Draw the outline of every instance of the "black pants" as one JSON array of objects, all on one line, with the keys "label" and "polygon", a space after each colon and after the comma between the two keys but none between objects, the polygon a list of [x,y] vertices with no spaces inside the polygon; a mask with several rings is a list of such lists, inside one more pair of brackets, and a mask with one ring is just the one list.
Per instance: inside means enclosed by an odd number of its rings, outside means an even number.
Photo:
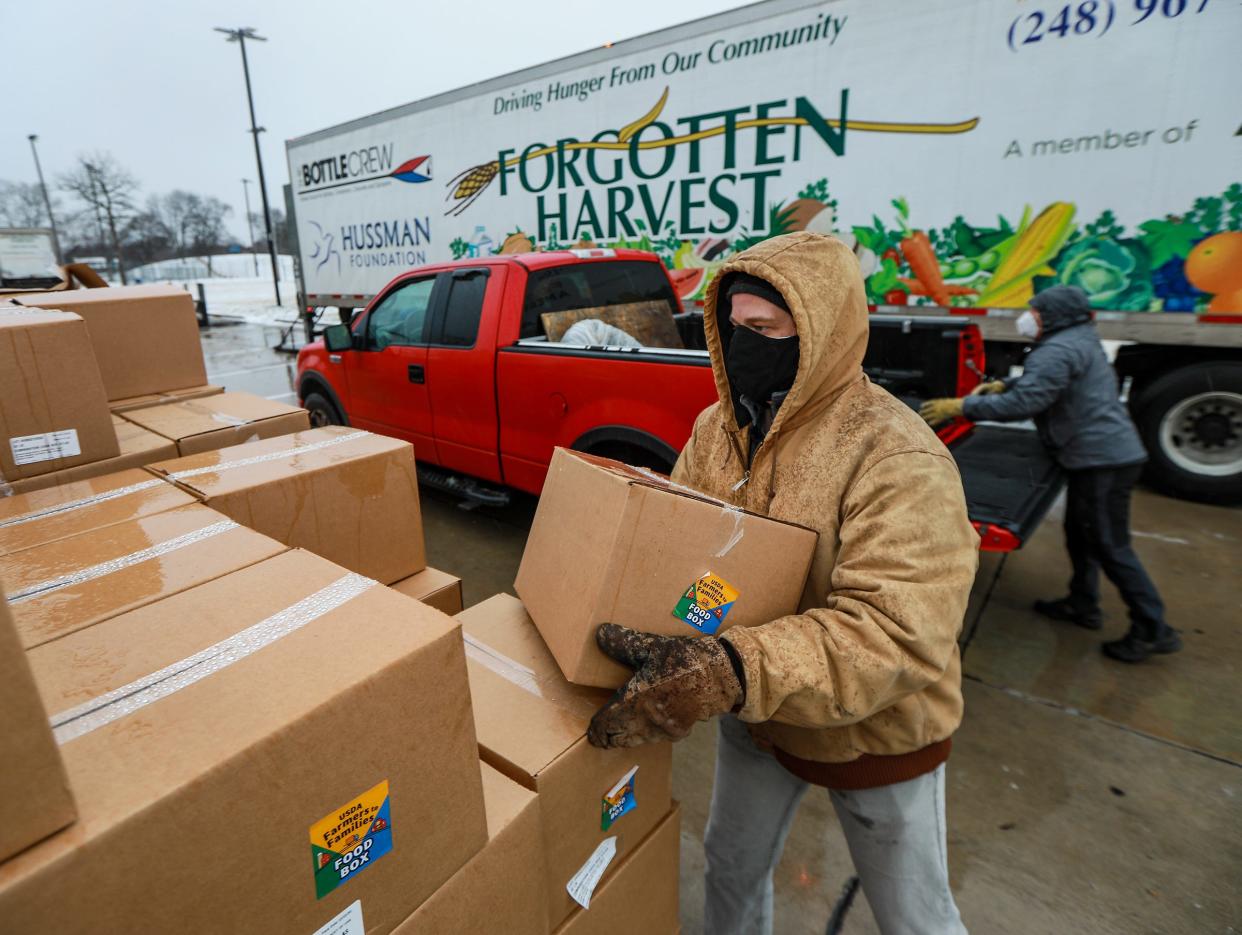
[{"label": "black pants", "polygon": [[1141,639],[1152,641],[1165,631],[1164,606],[1154,584],[1143,567],[1131,544],[1129,521],[1131,492],[1142,470],[1141,464],[1125,467],[1069,471],[1065,523],[1066,545],[1073,567],[1070,594],[1071,603],[1082,613],[1098,613],[1099,595],[1099,573],[1101,569],[1119,591],[1129,610],[1133,628]]}]

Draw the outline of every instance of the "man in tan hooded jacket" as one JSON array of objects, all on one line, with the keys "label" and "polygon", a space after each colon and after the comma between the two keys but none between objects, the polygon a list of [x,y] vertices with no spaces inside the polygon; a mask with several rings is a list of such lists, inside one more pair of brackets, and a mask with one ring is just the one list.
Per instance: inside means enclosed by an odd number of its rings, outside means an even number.
[{"label": "man in tan hooded jacket", "polygon": [[[701,640],[653,636],[606,624],[599,631],[600,648],[637,671],[594,720],[589,737],[602,747],[684,737],[698,719],[722,714],[712,809],[706,835],[707,881],[706,930],[714,934],[771,931],[772,877],[797,805],[809,785],[828,787],[868,899],[884,933],[964,933],[949,887],[945,849],[944,764],[963,709],[957,640],[977,562],[978,537],[969,524],[960,479],[951,456],[915,412],[869,381],[861,369],[869,331],[864,285],[855,256],[836,238],[803,232],[766,240],[727,262],[707,292],[704,326],[720,400],[701,414],[673,473],[674,481],[758,513],[793,521],[817,530],[820,539],[798,614]],[[756,388],[762,399],[748,398],[734,383]]]}]

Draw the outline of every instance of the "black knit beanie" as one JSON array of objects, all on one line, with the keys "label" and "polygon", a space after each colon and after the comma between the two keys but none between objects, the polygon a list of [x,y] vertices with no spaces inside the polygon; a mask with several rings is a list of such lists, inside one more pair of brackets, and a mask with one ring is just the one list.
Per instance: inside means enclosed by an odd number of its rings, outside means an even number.
[{"label": "black knit beanie", "polygon": [[786,312],[790,311],[785,299],[778,289],[763,279],[744,273],[737,273],[730,276],[727,281],[726,298],[730,300],[737,294],[749,294],[757,296],[777,306]]}]

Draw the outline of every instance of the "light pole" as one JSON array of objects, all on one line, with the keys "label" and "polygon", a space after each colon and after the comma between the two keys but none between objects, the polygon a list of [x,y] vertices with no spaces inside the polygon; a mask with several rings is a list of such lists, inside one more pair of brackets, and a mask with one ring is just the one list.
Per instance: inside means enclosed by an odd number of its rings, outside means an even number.
[{"label": "light pole", "polygon": [[271,260],[275,296],[277,307],[281,304],[279,285],[279,270],[277,254],[272,232],[272,226],[259,140],[259,134],[264,129],[257,126],[245,44],[246,39],[257,41],[267,41],[265,37],[259,36],[252,27],[232,29],[216,27],[215,31],[226,34],[228,42],[236,42],[240,45],[251,124],[251,132],[253,137],[260,192],[264,215],[265,235]]},{"label": "light pole", "polygon": [[100,198],[96,185],[96,169],[91,163],[82,162],[87,173],[91,189],[91,202],[96,215],[97,227],[97,233],[100,245],[104,251],[108,251],[108,242],[104,231],[103,218],[99,202]]},{"label": "light pole", "polygon": [[57,228],[48,191],[41,168],[36,146],[37,134],[29,134],[28,138],[32,150],[38,178],[48,216],[53,238],[53,245],[57,263],[63,265],[63,259],[61,253]]},{"label": "light pole", "polygon": [[255,240],[253,226],[253,222],[248,193],[248,187],[250,180],[242,177],[241,181],[243,185],[245,206],[249,240],[249,249],[252,255],[255,276],[258,277],[259,271],[257,257],[254,251],[254,244]]}]

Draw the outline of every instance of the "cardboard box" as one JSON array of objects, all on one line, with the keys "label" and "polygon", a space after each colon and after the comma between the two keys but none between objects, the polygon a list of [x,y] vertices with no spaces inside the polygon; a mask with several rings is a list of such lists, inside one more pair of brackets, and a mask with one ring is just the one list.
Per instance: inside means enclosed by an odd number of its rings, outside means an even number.
[{"label": "cardboard box", "polygon": [[624,860],[611,877],[605,879],[591,897],[589,908],[579,908],[555,931],[554,935],[671,935],[679,929],[679,902],[680,808],[676,806],[630,856]]},{"label": "cardboard box", "polygon": [[87,325],[108,399],[117,400],[207,384],[207,379],[193,300],[184,289],[166,285],[141,285],[12,296],[20,306],[63,309],[81,315]]},{"label": "cardboard box", "polygon": [[454,935],[492,931],[513,935],[547,935],[546,876],[538,797],[487,765],[481,764],[488,833],[487,845],[394,931],[394,935]]},{"label": "cardboard box", "polygon": [[283,552],[286,548],[277,541],[250,530],[201,505],[195,504],[101,528],[88,531],[0,557],[0,578],[7,586],[9,605],[24,646],[29,649]]},{"label": "cardboard box", "polygon": [[5,860],[75,820],[76,812],[62,761],[48,722],[48,717],[6,603],[0,592],[0,711],[4,712],[4,727],[0,734],[0,862]]},{"label": "cardboard box", "polygon": [[461,579],[440,570],[428,567],[416,574],[395,583],[390,587],[450,615],[459,614],[463,608]]},{"label": "cardboard box", "polygon": [[345,567],[389,585],[422,570],[426,564],[413,449],[409,443],[346,427],[332,426],[150,465],[148,469],[175,482],[207,505],[256,530],[294,547],[303,547]]},{"label": "cardboard box", "polygon": [[[112,932],[243,932],[308,935],[360,899],[370,933],[388,933],[481,849],[487,837],[460,632],[452,619],[307,553],[290,552],[33,650],[29,659],[53,722],[79,810],[79,822],[0,867],[0,913],[5,929],[30,935]],[[338,866],[337,855],[358,855]]]},{"label": "cardboard box", "polygon": [[118,455],[119,449],[113,431],[102,384],[84,321],[69,312],[0,308],[0,481],[11,482]]},{"label": "cardboard box", "polygon": [[175,389],[156,394],[149,394],[109,401],[109,407],[112,412],[117,414],[162,404],[206,397],[224,392],[223,386],[203,385],[179,389]]},{"label": "cardboard box", "polygon": [[518,599],[502,593],[457,615],[463,628],[480,754],[486,762],[539,795],[548,872],[547,900],[550,925],[558,925],[575,907],[565,887],[605,839],[616,837],[618,861],[630,852],[668,812],[671,804],[671,744],[652,744],[626,750],[600,750],[591,746],[584,735],[592,715],[609,699],[610,693],[567,683]]},{"label": "cardboard box", "polygon": [[51,473],[12,482],[8,485],[11,494],[22,494],[140,467],[153,462],[167,460],[177,456],[176,444],[114,414],[112,414],[112,426],[120,452],[118,456],[61,470]]},{"label": "cardboard box", "polygon": [[137,468],[34,492],[0,499],[0,556],[99,528],[196,503],[192,496],[148,472]]},{"label": "cardboard box", "polygon": [[275,437],[310,429],[309,413],[303,409],[242,392],[227,392],[197,399],[156,405],[126,412],[123,418],[176,443],[178,452],[182,456],[234,446],[262,439]]},{"label": "cardboard box", "polygon": [[813,530],[750,513],[676,485],[661,476],[603,458],[557,449],[554,454],[514,586],[568,680],[579,684],[615,688],[633,673],[601,653],[595,642],[596,630],[604,621],[671,636],[715,634],[733,626],[756,626],[798,611],[818,536]]}]

